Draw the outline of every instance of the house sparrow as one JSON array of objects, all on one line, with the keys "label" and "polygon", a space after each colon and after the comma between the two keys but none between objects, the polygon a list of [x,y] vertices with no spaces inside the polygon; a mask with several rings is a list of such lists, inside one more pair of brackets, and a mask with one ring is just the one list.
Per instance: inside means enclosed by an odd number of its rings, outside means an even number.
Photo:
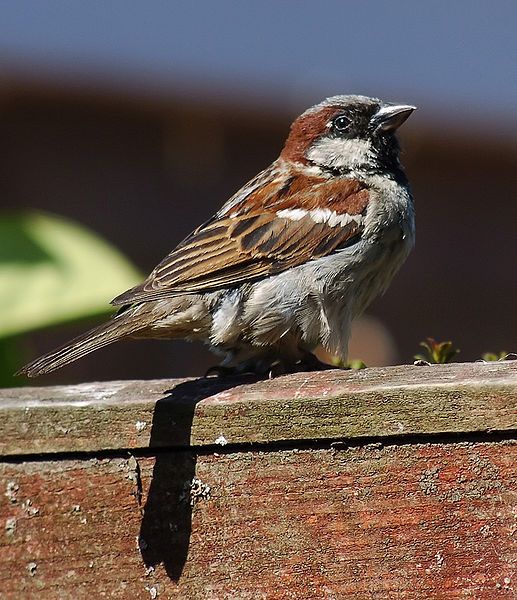
[{"label": "house sparrow", "polygon": [[203,341],[224,358],[219,372],[253,372],[259,375],[316,368],[316,361],[311,352],[319,345],[345,362],[352,319],[361,313],[379,293],[384,292],[414,244],[414,209],[409,185],[399,161],[399,147],[394,133],[413,111],[414,106],[390,104],[364,96],[344,95],[331,97],[305,111],[293,123],[279,158],[231,197],[216,214],[181,242],[152,272],[144,282],[113,299],[112,304],[122,307],[109,321],[21,368],[20,373],[33,377],[52,371],[97,349],[124,338],[180,338]]}]

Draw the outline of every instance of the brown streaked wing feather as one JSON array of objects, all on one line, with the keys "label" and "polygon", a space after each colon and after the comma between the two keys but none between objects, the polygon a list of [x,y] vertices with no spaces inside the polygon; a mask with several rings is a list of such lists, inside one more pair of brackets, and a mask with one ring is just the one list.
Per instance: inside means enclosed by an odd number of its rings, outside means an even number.
[{"label": "brown streaked wing feather", "polygon": [[217,213],[215,217],[219,218],[235,212],[243,213],[252,211],[256,209],[257,204],[270,197],[276,197],[289,179],[291,174],[280,161],[275,161],[268,167],[253,178],[237,191],[221,208]]},{"label": "brown streaked wing feather", "polygon": [[251,213],[261,210],[272,210],[276,211],[288,208],[298,207],[307,209],[328,208],[342,214],[347,213],[351,215],[355,215],[363,213],[367,205],[369,196],[366,184],[358,180],[333,178],[329,179],[323,176],[309,175],[303,172],[292,173],[276,178],[269,184],[261,187],[224,210],[224,215]]},{"label": "brown streaked wing feather", "polygon": [[[327,255],[350,240],[360,232],[357,223],[350,223],[345,227],[330,227],[326,224],[316,223],[309,217],[294,221],[278,218],[275,213],[260,214],[242,218],[234,217],[228,227],[228,237],[221,239],[213,237],[213,244],[203,244],[196,248],[194,238],[188,248],[179,248],[160,264],[143,284],[117,298],[117,304],[139,301],[148,301],[180,293],[193,293],[215,289],[265,277],[302,264],[312,259]],[[233,229],[239,227],[239,236],[234,235]]]},{"label": "brown streaked wing feather", "polygon": [[[155,268],[146,281],[114,299],[112,304],[125,304],[138,301],[149,301],[181,293],[193,293],[212,290],[262,278],[277,273],[331,253],[361,233],[361,228],[353,221],[344,227],[331,227],[324,223],[316,223],[308,216],[298,220],[279,218],[275,212],[293,206],[293,197],[297,197],[295,206],[309,209],[329,207],[341,214],[347,213],[354,215],[364,213],[368,199],[368,193],[363,183],[348,180],[319,182],[313,180],[308,187],[313,189],[309,194],[306,185],[301,185],[297,177],[284,178],[283,185],[276,185],[277,193],[267,199],[263,198],[252,211],[235,214],[233,207],[199,228],[185,240]],[[269,208],[269,212],[263,212],[265,205]],[[256,193],[262,193],[262,187]]]}]

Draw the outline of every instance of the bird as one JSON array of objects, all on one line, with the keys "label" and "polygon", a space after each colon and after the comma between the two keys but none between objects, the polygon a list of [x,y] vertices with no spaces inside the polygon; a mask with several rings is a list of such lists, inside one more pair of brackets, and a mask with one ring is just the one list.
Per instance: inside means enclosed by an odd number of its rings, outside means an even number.
[{"label": "bird", "polygon": [[32,377],[48,373],[114,342],[129,338],[178,338],[205,343],[222,360],[211,372],[217,375],[252,373],[259,377],[324,368],[312,352],[319,346],[345,364],[352,320],[361,314],[376,296],[384,292],[412,249],[415,237],[414,202],[409,183],[400,161],[400,147],[395,133],[417,107],[359,95],[336,95],[311,107],[294,120],[278,158],[230,197],[215,214],[179,243],[153,270],[143,282],[116,297],[111,303],[119,309],[108,321],[27,364],[17,373]]}]

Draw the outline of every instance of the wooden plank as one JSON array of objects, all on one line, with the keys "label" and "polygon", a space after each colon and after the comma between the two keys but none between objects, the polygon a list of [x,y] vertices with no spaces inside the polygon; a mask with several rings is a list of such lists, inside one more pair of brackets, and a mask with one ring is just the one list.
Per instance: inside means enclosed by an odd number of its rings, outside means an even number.
[{"label": "wooden plank", "polygon": [[289,440],[333,439],[461,432],[506,431],[517,429],[517,362],[495,363],[455,364],[424,367],[402,366],[348,372],[336,370],[317,373],[303,373],[254,383],[248,378],[221,380],[212,379],[140,381],[93,383],[73,386],[20,388],[0,391],[0,416],[3,434],[0,439],[0,456],[61,452],[93,451],[127,448],[210,446],[219,443],[237,444],[279,442]]},{"label": "wooden plank", "polygon": [[[372,445],[335,451],[324,449],[208,454],[197,457],[184,452],[166,452],[140,460],[115,458],[0,464],[1,495],[0,596],[6,599],[174,598],[195,599],[337,599],[444,598],[515,599],[517,474],[517,443],[493,443],[424,444],[401,446]],[[194,475],[200,479],[193,509],[189,503],[188,484]],[[143,495],[139,506],[139,468]]]}]

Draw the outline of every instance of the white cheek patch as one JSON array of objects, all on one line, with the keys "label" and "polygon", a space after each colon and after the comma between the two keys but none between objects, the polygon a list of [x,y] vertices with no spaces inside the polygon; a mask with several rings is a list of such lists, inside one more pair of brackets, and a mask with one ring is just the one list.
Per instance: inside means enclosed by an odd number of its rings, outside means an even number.
[{"label": "white cheek patch", "polygon": [[341,214],[326,208],[322,209],[315,209],[311,210],[299,209],[287,209],[281,210],[276,213],[278,217],[288,219],[294,221],[298,221],[307,216],[312,219],[315,223],[324,223],[330,227],[341,226],[345,226],[352,222],[357,224],[361,224],[363,219],[362,215],[352,215],[345,213]]},{"label": "white cheek patch", "polygon": [[327,167],[336,168],[357,169],[363,167],[369,167],[374,165],[375,161],[375,155],[370,142],[361,139],[323,138],[317,142],[309,150],[306,157],[313,163]]}]

